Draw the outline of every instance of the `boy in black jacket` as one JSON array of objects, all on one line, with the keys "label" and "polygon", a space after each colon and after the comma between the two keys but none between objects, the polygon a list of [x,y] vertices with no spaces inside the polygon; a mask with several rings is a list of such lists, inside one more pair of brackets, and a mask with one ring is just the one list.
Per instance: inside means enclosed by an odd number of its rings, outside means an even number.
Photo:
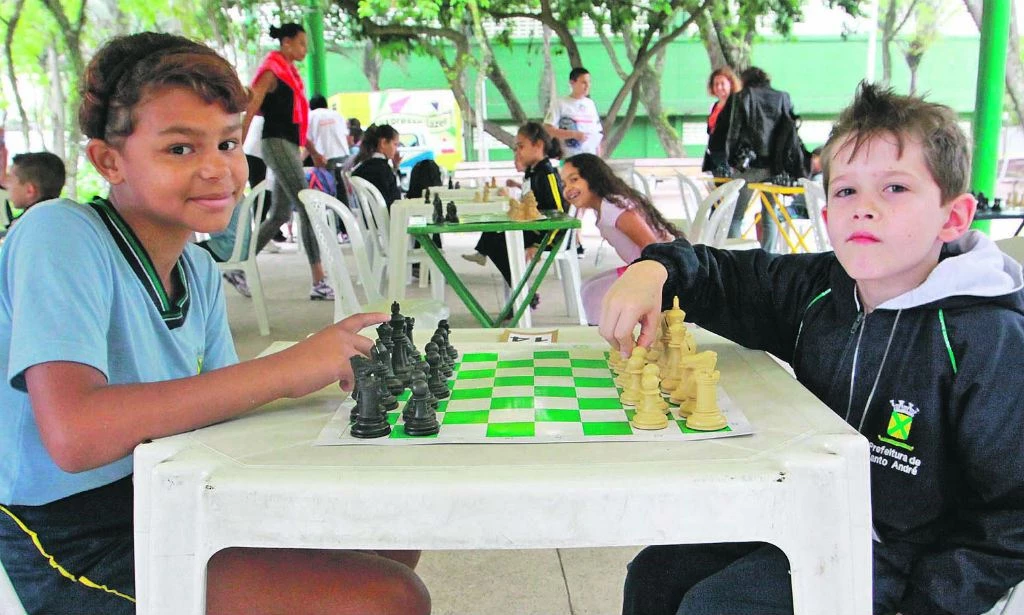
[{"label": "boy in black jacket", "polygon": [[[968,230],[977,203],[966,191],[970,165],[967,142],[951,109],[864,85],[834,127],[823,153],[828,232],[835,253],[779,256],[759,250],[728,252],[680,241],[649,246],[605,297],[600,333],[622,352],[651,343],[656,319],[676,294],[691,320],[744,346],[766,350],[791,364],[799,381],[868,439],[871,452],[874,615],[982,614],[1024,577],[1024,379],[1024,299],[1021,268],[982,234]],[[753,544],[649,546],[629,565],[623,614],[792,613],[792,597],[786,556],[773,545]],[[642,324],[639,339],[632,339],[636,323]]]}]

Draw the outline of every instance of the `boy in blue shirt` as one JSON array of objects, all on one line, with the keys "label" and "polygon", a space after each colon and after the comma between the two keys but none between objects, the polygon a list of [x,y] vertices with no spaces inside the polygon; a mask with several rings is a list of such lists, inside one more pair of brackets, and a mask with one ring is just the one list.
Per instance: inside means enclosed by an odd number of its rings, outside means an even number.
[{"label": "boy in blue shirt", "polygon": [[[982,614],[1024,577],[1024,382],[1024,309],[1021,268],[981,233],[968,230],[977,204],[966,192],[970,167],[967,141],[950,109],[864,84],[833,129],[822,154],[828,231],[835,253],[778,256],[760,250],[729,252],[679,241],[649,246],[605,297],[600,333],[622,352],[650,343],[660,310],[677,294],[691,321],[745,346],[766,350],[790,363],[799,381],[868,439],[871,452],[874,615]],[[648,547],[632,562],[627,575],[623,614],[784,614],[793,612],[787,559],[780,549],[763,543]],[[632,339],[636,323],[642,324],[639,339]]]},{"label": "boy in blue shirt", "polygon": [[[246,184],[247,166],[240,146],[246,95],[231,65],[207,47],[175,35],[144,33],[112,39],[97,54],[84,74],[79,117],[91,163],[111,186],[110,195],[82,205],[64,199],[36,206],[19,222],[0,251],[0,370],[6,375],[0,393],[0,559],[28,613],[134,614],[132,453],[138,443],[220,422],[281,397],[299,397],[335,382],[352,386],[351,356],[368,354],[373,342],[356,332],[386,319],[385,314],[360,314],[333,325],[280,353],[238,364],[226,317],[220,277],[210,255],[188,241],[193,232],[215,233],[225,227]],[[419,552],[371,552],[229,548],[216,553],[208,565],[206,613],[429,613],[429,595],[413,571]]]}]

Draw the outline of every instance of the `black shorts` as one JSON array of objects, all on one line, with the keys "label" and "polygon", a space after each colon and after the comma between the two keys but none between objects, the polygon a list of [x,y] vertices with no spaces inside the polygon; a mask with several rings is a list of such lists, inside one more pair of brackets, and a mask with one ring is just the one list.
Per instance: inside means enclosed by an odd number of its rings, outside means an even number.
[{"label": "black shorts", "polygon": [[27,613],[128,615],[135,613],[135,599],[133,537],[133,477],[129,476],[113,483],[41,506],[0,505],[0,559]]}]

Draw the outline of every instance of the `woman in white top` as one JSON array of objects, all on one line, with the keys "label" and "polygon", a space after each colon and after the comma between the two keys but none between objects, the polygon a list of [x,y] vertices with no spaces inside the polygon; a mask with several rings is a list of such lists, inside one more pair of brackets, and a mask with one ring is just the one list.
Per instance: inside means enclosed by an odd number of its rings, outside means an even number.
[{"label": "woman in white top", "polygon": [[[646,197],[628,185],[598,156],[584,153],[570,157],[564,162],[561,173],[564,181],[566,199],[580,209],[593,209],[597,214],[597,224],[600,234],[613,248],[621,259],[628,265],[638,258],[643,248],[652,243],[667,242],[684,235],[668,222]],[[582,297],[588,323],[595,324],[599,323],[601,303],[605,293],[626,268],[622,266],[589,279],[583,284]]]}]

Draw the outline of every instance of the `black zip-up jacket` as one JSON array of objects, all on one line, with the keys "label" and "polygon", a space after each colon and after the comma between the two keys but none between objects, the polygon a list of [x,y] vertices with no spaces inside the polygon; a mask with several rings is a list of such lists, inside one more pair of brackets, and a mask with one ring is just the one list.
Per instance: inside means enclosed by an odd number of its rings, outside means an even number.
[{"label": "black zip-up jacket", "polygon": [[708,151],[710,160],[705,170],[713,170],[724,165],[736,166],[739,150],[745,147],[751,149],[756,155],[750,166],[756,168],[772,169],[775,153],[772,149],[772,139],[777,124],[783,115],[795,117],[789,94],[766,85],[746,88],[729,96],[720,115],[715,129],[709,138]]},{"label": "black zip-up jacket", "polygon": [[870,441],[875,568],[902,571],[896,581],[907,584],[898,611],[904,615],[976,614],[985,612],[1010,588],[1024,579],[1024,298],[1021,268],[983,235],[974,230],[944,248],[938,265],[922,285],[863,314],[854,284],[832,253],[779,256],[759,250],[723,251],[681,240],[647,247],[640,258],[659,261],[669,272],[663,298],[666,309],[675,295],[691,321],[747,347],[765,350],[790,363],[799,381]]}]

